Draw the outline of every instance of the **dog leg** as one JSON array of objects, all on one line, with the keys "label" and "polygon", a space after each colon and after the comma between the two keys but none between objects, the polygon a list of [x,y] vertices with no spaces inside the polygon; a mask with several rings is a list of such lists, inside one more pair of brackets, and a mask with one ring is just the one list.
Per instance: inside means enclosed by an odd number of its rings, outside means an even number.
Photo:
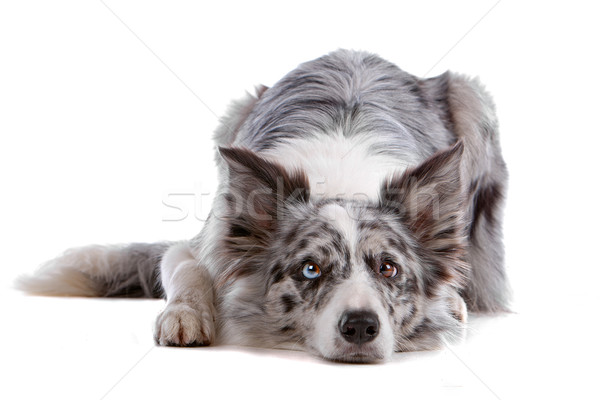
[{"label": "dog leg", "polygon": [[469,283],[463,293],[470,311],[479,312],[499,312],[508,311],[508,306],[510,291],[504,267],[504,250],[502,240],[502,212],[505,194],[506,178],[506,171],[502,164],[499,160],[495,177],[479,183],[472,188],[472,201],[471,205],[472,221],[469,234],[471,246],[469,250],[468,259],[472,267]]},{"label": "dog leg", "polygon": [[157,344],[169,346],[189,346],[208,345],[213,343],[215,335],[215,315],[213,287],[212,280],[206,268],[199,264],[190,251],[189,244],[185,242],[172,246],[164,255],[161,264],[161,279],[167,300],[166,309],[157,317],[155,332],[155,340]]}]

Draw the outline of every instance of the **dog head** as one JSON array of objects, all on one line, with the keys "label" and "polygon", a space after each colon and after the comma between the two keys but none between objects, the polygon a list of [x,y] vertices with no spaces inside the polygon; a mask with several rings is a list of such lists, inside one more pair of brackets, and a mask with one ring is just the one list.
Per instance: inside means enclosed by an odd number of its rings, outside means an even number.
[{"label": "dog head", "polygon": [[462,146],[460,142],[451,148],[437,153],[418,166],[392,176],[382,182],[378,201],[371,202],[332,198],[311,198],[308,180],[302,171],[288,171],[278,164],[264,159],[247,149],[233,148],[220,150],[229,167],[228,191],[225,197],[227,211],[221,216],[228,226],[223,246],[228,262],[221,272],[217,284],[228,288],[223,297],[226,319],[222,327],[227,335],[243,336],[246,343],[276,347],[304,348],[327,359],[351,362],[370,362],[389,358],[393,352],[437,348],[447,338],[460,334],[466,318],[466,308],[459,294],[469,265],[464,261],[466,241],[464,196],[460,178]]}]

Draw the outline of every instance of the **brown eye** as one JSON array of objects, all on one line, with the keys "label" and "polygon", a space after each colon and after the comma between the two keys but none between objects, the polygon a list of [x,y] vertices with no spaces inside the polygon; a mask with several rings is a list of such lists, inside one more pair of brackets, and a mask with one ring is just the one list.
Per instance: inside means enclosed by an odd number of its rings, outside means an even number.
[{"label": "brown eye", "polygon": [[380,266],[379,270],[380,274],[387,278],[392,278],[396,276],[398,272],[398,268],[392,264],[388,262],[383,262]]},{"label": "brown eye", "polygon": [[321,271],[319,266],[317,264],[310,262],[308,262],[304,264],[302,272],[304,276],[308,279],[313,279],[317,278],[321,275]]}]

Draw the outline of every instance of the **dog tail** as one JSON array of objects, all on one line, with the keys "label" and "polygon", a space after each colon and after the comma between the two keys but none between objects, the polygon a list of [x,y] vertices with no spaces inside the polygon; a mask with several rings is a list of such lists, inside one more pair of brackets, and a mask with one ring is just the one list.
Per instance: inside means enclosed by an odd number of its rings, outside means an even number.
[{"label": "dog tail", "polygon": [[163,254],[172,243],[163,242],[159,243],[136,243],[124,245],[113,245],[109,246],[93,245],[68,250],[60,256],[43,264],[37,272],[32,275],[19,277],[15,283],[15,288],[31,294],[54,296],[113,297],[140,297],[159,298],[163,296],[159,275],[159,265]]}]

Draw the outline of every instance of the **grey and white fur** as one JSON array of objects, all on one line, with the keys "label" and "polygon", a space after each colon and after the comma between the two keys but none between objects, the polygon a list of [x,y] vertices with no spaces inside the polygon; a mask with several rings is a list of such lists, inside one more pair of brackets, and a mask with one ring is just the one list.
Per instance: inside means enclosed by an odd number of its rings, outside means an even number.
[{"label": "grey and white fur", "polygon": [[438,348],[445,340],[462,336],[468,312],[506,312],[509,292],[503,264],[502,213],[508,174],[500,151],[497,122],[492,99],[477,81],[451,72],[422,80],[371,53],[340,50],[301,65],[270,88],[261,86],[254,95],[234,102],[215,134],[220,183],[209,219],[199,234],[191,240],[174,243],[93,246],[71,250],[43,266],[37,274],[18,280],[19,287],[28,292],[48,295],[165,297],[166,307],[156,320],[155,339],[159,345],[185,346],[227,344],[306,350],[326,359],[351,362],[369,362],[388,359],[395,352]]}]

